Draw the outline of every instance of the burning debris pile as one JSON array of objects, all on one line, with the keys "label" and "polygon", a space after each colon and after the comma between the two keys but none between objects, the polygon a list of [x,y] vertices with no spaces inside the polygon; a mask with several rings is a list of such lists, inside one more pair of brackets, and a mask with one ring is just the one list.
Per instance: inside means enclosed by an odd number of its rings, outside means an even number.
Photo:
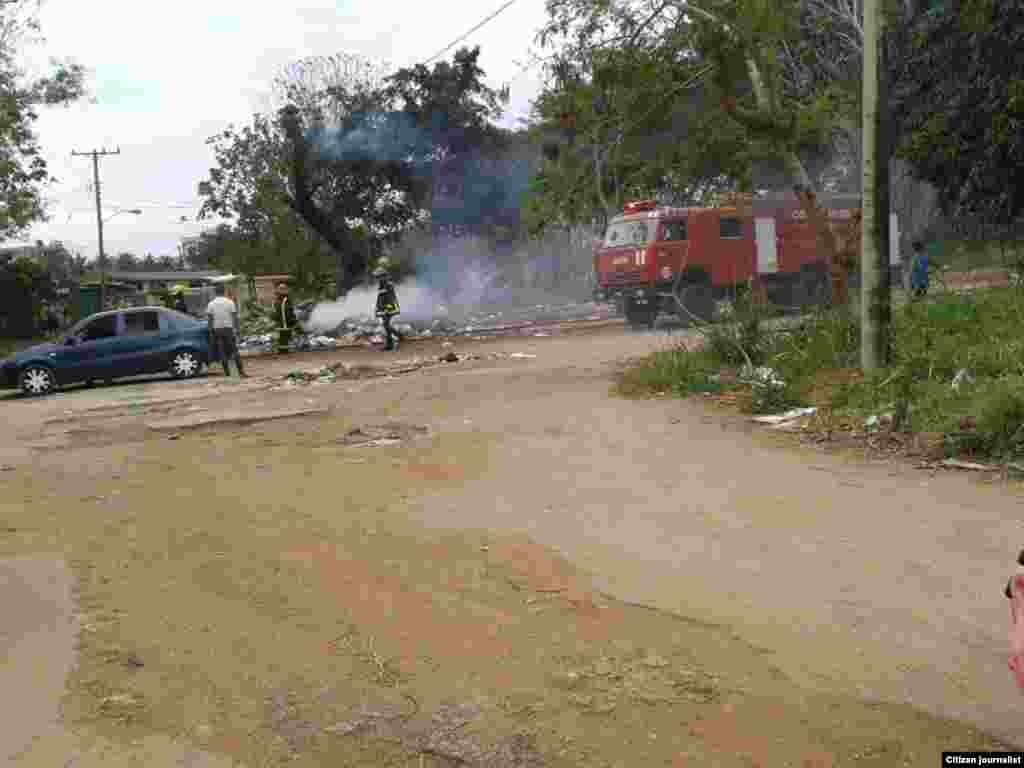
[{"label": "burning debris pile", "polygon": [[[456,337],[482,338],[488,334],[513,331],[530,332],[531,325],[572,321],[609,319],[609,311],[590,302],[540,304],[526,307],[480,308],[458,313],[443,305],[436,306],[430,315],[410,312],[409,319],[396,322],[392,326],[406,339],[420,339]],[[367,313],[341,314],[336,304],[319,305],[303,324],[301,331],[292,338],[292,350],[315,349],[331,349],[347,346],[370,346],[383,344],[384,338],[380,321]],[[243,324],[243,336],[240,345],[245,351],[264,351],[272,349],[277,341],[272,319],[259,319]]]}]

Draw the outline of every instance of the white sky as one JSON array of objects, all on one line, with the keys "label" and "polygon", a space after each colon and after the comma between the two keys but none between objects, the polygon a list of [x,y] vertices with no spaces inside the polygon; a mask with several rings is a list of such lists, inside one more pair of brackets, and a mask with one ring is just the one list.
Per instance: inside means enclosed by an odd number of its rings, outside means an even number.
[{"label": "white sky", "polygon": [[[92,71],[91,89],[99,102],[43,111],[36,125],[46,157],[59,183],[51,187],[51,221],[34,228],[29,239],[62,240],[72,249],[94,259],[98,248],[90,157],[72,157],[70,152],[121,147],[121,155],[101,159],[101,179],[105,217],[121,208],[142,208],[143,215],[120,214],[103,228],[108,256],[127,250],[139,255],[175,253],[180,237],[197,234],[212,223],[180,223],[182,215],[193,219],[198,210],[197,183],[207,177],[213,158],[205,140],[231,123],[243,123],[261,106],[277,68],[305,56],[352,52],[400,67],[426,60],[500,7],[500,0],[426,3],[412,0],[299,0],[293,3],[259,3],[252,0],[178,0],[170,2],[46,0],[41,17],[46,44],[36,55],[72,57]],[[525,114],[540,85],[540,66],[522,70],[544,17],[544,0],[519,0],[460,45],[481,45],[481,65],[492,85],[512,82],[507,123]]]}]

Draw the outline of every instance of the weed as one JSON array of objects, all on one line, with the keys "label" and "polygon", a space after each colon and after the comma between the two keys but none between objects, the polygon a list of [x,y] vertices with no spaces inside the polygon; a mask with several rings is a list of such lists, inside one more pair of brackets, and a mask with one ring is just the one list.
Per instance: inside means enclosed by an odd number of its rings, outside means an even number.
[{"label": "weed", "polygon": [[673,349],[655,352],[620,375],[616,387],[618,393],[623,396],[632,397],[674,393],[682,397],[715,384],[709,377],[716,369],[708,355],[702,351],[688,351],[684,346]]}]

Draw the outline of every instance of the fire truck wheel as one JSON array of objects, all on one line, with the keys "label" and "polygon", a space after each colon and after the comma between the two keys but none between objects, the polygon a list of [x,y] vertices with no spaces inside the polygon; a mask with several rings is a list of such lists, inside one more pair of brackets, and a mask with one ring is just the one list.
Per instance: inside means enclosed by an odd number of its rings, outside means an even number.
[{"label": "fire truck wheel", "polygon": [[677,300],[677,312],[684,324],[691,325],[695,323],[695,319],[701,323],[707,323],[713,320],[715,304],[711,284],[703,282],[683,282],[678,285],[676,296]]},{"label": "fire truck wheel", "polygon": [[625,314],[627,323],[632,330],[637,330],[652,329],[655,327],[657,315],[656,309],[649,306],[639,306],[628,300],[625,307]]},{"label": "fire truck wheel", "polygon": [[829,299],[830,287],[828,274],[826,270],[817,266],[805,265],[801,270],[799,288],[798,304],[806,307],[826,304]]}]

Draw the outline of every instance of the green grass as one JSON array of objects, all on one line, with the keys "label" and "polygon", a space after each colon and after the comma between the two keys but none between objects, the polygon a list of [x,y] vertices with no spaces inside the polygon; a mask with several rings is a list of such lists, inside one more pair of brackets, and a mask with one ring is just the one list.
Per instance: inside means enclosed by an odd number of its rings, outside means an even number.
[{"label": "green grass", "polygon": [[[893,313],[893,360],[889,367],[870,376],[839,375],[858,368],[860,328],[850,311],[832,310],[815,312],[798,328],[770,330],[741,309],[736,323],[705,329],[706,343],[695,353],[681,348],[652,355],[622,375],[618,389],[625,396],[669,393],[684,397],[695,392],[720,390],[716,373],[744,367],[747,362],[772,369],[783,383],[782,387],[754,386],[748,409],[754,412],[778,412],[794,406],[817,404],[854,423],[871,415],[894,414],[901,430],[945,434],[948,453],[1010,460],[1024,456],[1024,290],[1008,287],[965,294],[937,293],[927,300],[898,306]],[[961,369],[970,376],[955,389],[951,384]]]},{"label": "green grass", "polygon": [[616,392],[625,397],[647,397],[668,394],[683,396],[699,392],[721,392],[721,386],[712,378],[720,367],[712,356],[705,351],[689,352],[681,345],[676,348],[653,353],[629,368],[620,375],[616,383]]}]

